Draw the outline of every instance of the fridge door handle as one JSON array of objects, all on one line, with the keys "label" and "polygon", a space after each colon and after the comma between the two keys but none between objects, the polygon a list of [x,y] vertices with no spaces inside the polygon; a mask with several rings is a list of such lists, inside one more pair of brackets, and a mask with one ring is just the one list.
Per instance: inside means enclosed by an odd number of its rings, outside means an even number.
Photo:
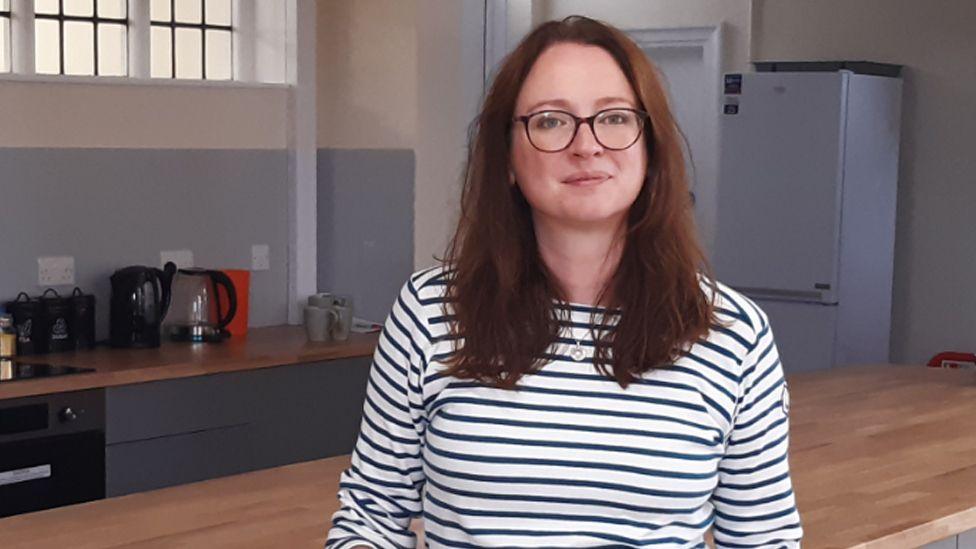
[{"label": "fridge door handle", "polygon": [[738,291],[752,298],[767,299],[786,301],[813,302],[827,304],[837,304],[836,300],[830,300],[831,294],[823,291],[789,290],[784,290],[769,288],[739,287],[733,287]]}]

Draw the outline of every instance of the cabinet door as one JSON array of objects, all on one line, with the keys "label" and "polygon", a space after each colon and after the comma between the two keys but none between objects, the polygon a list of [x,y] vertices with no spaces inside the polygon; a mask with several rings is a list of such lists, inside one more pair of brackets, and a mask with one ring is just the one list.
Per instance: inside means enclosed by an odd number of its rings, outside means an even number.
[{"label": "cabinet door", "polygon": [[948,538],[927,544],[921,547],[920,549],[957,549],[957,536],[953,536]]},{"label": "cabinet door", "polygon": [[959,534],[957,538],[958,539],[957,546],[958,549],[976,549],[976,529],[973,529],[960,534]]},{"label": "cabinet door", "polygon": [[255,467],[262,468],[338,455],[351,452],[358,434],[370,363],[370,358],[362,357],[274,368],[256,371],[259,390],[253,408],[256,413],[252,421]]},{"label": "cabinet door", "polygon": [[251,440],[247,425],[234,426],[111,445],[106,447],[106,495],[110,497],[219,477],[244,472],[252,469]]},{"label": "cabinet door", "polygon": [[362,357],[195,377],[110,388],[106,395],[107,404],[106,489],[109,497],[352,452],[358,432],[370,363],[370,358]]},{"label": "cabinet door", "polygon": [[253,372],[245,371],[192,377],[107,388],[106,393],[106,440],[109,445],[249,423],[252,414],[249,407],[254,398],[255,389]]}]

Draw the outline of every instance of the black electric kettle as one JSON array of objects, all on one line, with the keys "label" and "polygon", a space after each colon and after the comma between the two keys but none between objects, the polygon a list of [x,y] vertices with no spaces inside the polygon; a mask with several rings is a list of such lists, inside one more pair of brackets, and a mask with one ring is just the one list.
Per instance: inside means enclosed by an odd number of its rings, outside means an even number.
[{"label": "black electric kettle", "polygon": [[111,277],[110,328],[110,344],[114,347],[124,347],[151,348],[160,346],[160,329],[169,307],[171,296],[171,282],[177,268],[173,262],[167,262],[163,269],[143,266],[130,266],[116,271]]},{"label": "black electric kettle", "polygon": [[[192,269],[180,269],[176,274],[172,284],[173,294],[171,312],[166,322],[166,331],[174,341],[219,342],[230,336],[226,327],[235,316],[237,308],[237,299],[236,290],[231,279],[223,271],[194,268]],[[223,297],[228,301],[225,305],[221,302]]]}]

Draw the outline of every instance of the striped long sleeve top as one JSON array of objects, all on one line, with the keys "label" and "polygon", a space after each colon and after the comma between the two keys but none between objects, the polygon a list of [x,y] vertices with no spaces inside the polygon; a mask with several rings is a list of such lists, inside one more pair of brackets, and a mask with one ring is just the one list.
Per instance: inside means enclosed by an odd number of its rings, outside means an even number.
[{"label": "striped long sleeve top", "polygon": [[[426,542],[431,547],[704,547],[703,535],[711,527],[717,547],[799,547],[802,531],[787,463],[789,394],[767,317],[751,300],[718,283],[717,304],[720,323],[669,366],[649,371],[625,390],[596,370],[592,362],[591,322],[613,325],[613,311],[573,305],[560,307],[563,335],[549,347],[545,366],[521,379],[516,390],[506,390],[443,375],[443,361],[453,350],[442,268],[416,272],[404,286],[381,333],[369,375],[360,433],[348,468],[340,475],[339,509],[333,516],[326,547],[340,549],[362,546],[381,548],[415,547],[418,541],[408,527],[412,517],[423,516]],[[570,351],[579,342],[586,352],[582,360],[573,360]]]}]

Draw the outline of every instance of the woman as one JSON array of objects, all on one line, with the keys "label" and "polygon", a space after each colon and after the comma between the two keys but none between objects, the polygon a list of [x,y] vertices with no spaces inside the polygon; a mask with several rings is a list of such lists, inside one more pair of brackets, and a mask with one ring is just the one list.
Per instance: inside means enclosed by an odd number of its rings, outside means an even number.
[{"label": "woman", "polygon": [[788,394],[766,315],[753,302],[711,279],[694,233],[679,132],[655,70],[637,46],[619,30],[589,19],[575,17],[538,26],[504,62],[484,103],[466,170],[460,221],[443,267],[418,272],[405,284],[382,333],[371,370],[361,430],[350,467],[343,475],[327,547],[413,547],[417,541],[408,528],[412,517],[423,515],[426,540],[431,546],[491,547],[699,547],[709,527],[719,547],[797,547],[802,533],[788,469]]}]

